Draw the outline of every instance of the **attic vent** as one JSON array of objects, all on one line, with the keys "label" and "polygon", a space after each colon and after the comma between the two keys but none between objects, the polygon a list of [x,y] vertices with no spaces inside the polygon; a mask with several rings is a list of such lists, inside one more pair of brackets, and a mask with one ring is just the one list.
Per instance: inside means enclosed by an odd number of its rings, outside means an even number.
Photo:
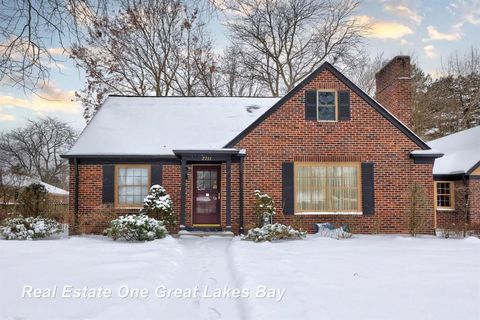
[{"label": "attic vent", "polygon": [[256,105],[249,105],[251,106],[246,106],[246,111],[249,113],[253,113],[254,110],[256,110],[260,109],[260,107]]}]

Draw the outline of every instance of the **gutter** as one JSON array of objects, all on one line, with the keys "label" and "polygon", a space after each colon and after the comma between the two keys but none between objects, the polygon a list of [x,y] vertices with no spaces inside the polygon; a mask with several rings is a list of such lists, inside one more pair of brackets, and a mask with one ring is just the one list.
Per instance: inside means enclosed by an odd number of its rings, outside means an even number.
[{"label": "gutter", "polygon": [[78,233],[79,217],[78,218],[79,204],[79,198],[78,200],[79,194],[79,173],[78,160],[77,158],[73,158],[74,164],[75,179],[74,180],[74,214],[73,233],[76,234]]}]

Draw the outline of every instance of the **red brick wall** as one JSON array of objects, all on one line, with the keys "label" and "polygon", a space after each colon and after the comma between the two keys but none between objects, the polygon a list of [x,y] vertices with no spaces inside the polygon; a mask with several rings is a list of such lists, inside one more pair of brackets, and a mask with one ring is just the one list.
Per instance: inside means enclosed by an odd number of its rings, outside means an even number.
[{"label": "red brick wall", "polygon": [[437,228],[445,228],[454,224],[460,224],[465,222],[465,193],[468,192],[468,199],[469,203],[468,214],[468,224],[480,224],[480,179],[474,177],[466,181],[466,186],[465,188],[463,180],[454,181],[455,195],[455,210],[441,210],[437,209],[436,215],[437,219]]},{"label": "red brick wall", "polygon": [[[328,71],[324,71],[314,80],[297,93],[286,103],[253,130],[234,147],[247,149],[245,164],[245,226],[253,225],[254,221],[253,209],[251,205],[253,198],[252,193],[254,189],[259,188],[271,195],[275,201],[278,211],[275,221],[299,226],[313,232],[313,223],[332,222],[339,224],[348,223],[353,231],[359,233],[408,233],[409,190],[413,182],[420,184],[426,194],[426,213],[423,219],[425,223],[422,233],[433,233],[433,224],[434,214],[432,164],[414,164],[408,153],[420,148],[352,91],[351,93],[351,120],[346,122],[322,123],[304,120],[304,105],[302,101],[305,90],[322,88],[326,89],[349,90],[346,86]],[[375,163],[375,216],[344,215],[282,215],[282,163],[301,159],[311,161],[344,161],[345,157],[364,162],[369,161]]]},{"label": "red brick wall", "polygon": [[469,209],[470,223],[473,224],[480,224],[480,176],[475,176],[469,180],[469,203],[470,207]]},{"label": "red brick wall", "polygon": [[437,224],[437,228],[442,229],[455,224],[463,223],[465,220],[465,194],[466,190],[462,179],[457,181],[453,181],[454,194],[455,202],[455,210],[441,209],[437,209],[436,214]]},{"label": "red brick wall", "polygon": [[[138,213],[138,209],[126,209],[114,208],[112,204],[102,204],[102,187],[103,165],[99,164],[79,164],[79,218],[78,233],[88,233],[101,234],[111,220],[121,215],[134,213]],[[177,164],[163,164],[162,185],[171,196],[177,216],[177,221],[180,222],[181,174],[181,167]],[[231,175],[232,181],[232,203],[231,207],[232,215],[232,228],[237,231],[239,227],[239,173],[238,175],[239,164],[233,162]],[[192,165],[188,165],[188,171],[186,201],[186,226],[192,226]],[[221,224],[222,228],[226,228],[226,165],[223,163],[221,173]],[[75,178],[74,165],[70,166],[70,213],[69,221],[71,230],[74,231],[74,220],[73,216],[74,204],[74,184]],[[170,233],[177,233],[179,228],[177,226],[168,228]]]}]

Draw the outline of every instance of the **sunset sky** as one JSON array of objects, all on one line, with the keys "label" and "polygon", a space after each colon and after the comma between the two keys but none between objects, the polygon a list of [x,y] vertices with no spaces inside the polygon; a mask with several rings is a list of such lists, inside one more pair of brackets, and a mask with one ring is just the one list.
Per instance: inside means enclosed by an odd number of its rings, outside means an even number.
[{"label": "sunset sky", "polygon": [[[384,57],[392,57],[397,54],[410,54],[418,62],[421,68],[435,77],[441,69],[442,60],[456,51],[460,54],[466,53],[473,46],[480,46],[480,0],[466,0],[444,1],[440,0],[420,1],[398,0],[394,1],[384,0],[363,0],[361,6],[357,12],[358,20],[369,24],[373,27],[366,40],[367,47],[373,56],[384,51]],[[66,121],[81,130],[85,123],[82,116],[82,108],[78,102],[72,102],[75,91],[83,88],[84,76],[53,41],[51,51],[61,62],[52,67],[51,78],[47,86],[38,93],[49,100],[42,99],[38,96],[0,83],[0,131],[7,131],[25,124],[26,120],[50,115]],[[217,19],[209,24],[217,49],[221,50],[226,42],[226,30]]]}]

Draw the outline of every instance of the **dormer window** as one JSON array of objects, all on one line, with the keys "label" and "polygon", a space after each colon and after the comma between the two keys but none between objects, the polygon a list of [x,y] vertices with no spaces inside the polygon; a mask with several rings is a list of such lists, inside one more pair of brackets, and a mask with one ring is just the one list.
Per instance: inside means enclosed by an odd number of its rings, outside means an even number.
[{"label": "dormer window", "polygon": [[318,90],[317,93],[317,121],[337,121],[337,95],[336,91]]}]

